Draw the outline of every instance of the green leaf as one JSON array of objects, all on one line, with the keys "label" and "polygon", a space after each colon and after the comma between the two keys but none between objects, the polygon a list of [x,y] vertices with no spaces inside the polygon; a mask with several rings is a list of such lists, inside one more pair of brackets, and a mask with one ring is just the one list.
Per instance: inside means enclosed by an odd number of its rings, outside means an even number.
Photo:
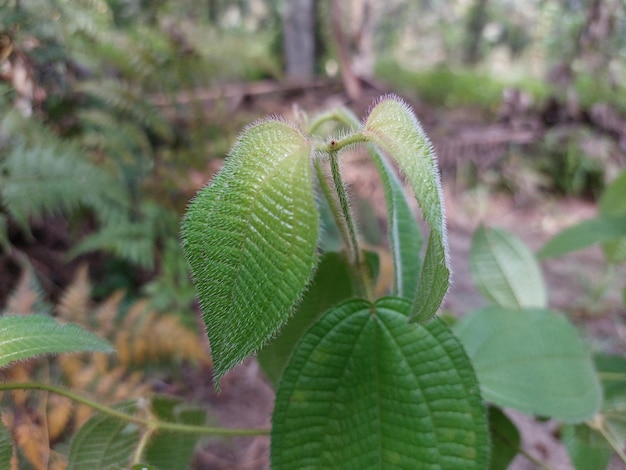
[{"label": "green leaf", "polygon": [[[166,469],[189,469],[191,463],[195,446],[199,436],[190,434],[164,431],[154,435],[147,446],[143,460],[155,468]],[[190,425],[204,425],[206,420],[206,410],[187,406],[178,400],[168,397],[154,397],[152,401],[152,410],[158,418],[165,421]]]},{"label": "green leaf", "polygon": [[431,229],[411,317],[418,321],[425,321],[432,317],[440,306],[448,289],[450,273],[443,204],[442,191],[434,151],[412,110],[397,97],[389,96],[378,102],[372,109],[365,123],[363,133],[364,137],[396,162],[408,181],[424,214],[424,218]]},{"label": "green leaf", "polygon": [[473,236],[470,254],[470,269],[474,282],[481,294],[497,305],[507,308],[536,307],[544,308],[547,304],[547,296],[544,282],[540,268],[533,255],[519,239],[512,234],[504,230],[496,228],[487,229],[481,225]]},{"label": "green leaf", "polygon": [[612,448],[600,433],[591,429],[585,424],[579,425],[565,425],[561,427],[561,439],[568,453],[575,470],[590,470],[588,469],[601,470],[606,469],[613,453]]},{"label": "green leaf", "polygon": [[112,352],[115,350],[110,343],[90,332],[74,324],[60,324],[50,316],[42,315],[6,315],[0,317],[0,368],[14,361],[27,359],[38,355],[69,352]]},{"label": "green leaf", "polygon": [[[598,206],[601,216],[615,216],[626,215],[626,171],[622,171],[619,176],[612,181],[605,189],[599,201]],[[603,250],[608,261],[612,263],[620,263],[626,260],[626,236],[616,240],[610,241],[603,243]]]},{"label": "green leaf", "polygon": [[378,170],[384,190],[387,209],[389,238],[394,264],[394,294],[412,301],[414,300],[417,292],[421,264],[420,253],[423,242],[423,238],[419,227],[406,198],[406,194],[403,187],[394,170],[385,157],[377,152],[370,152]]},{"label": "green leaf", "polygon": [[562,315],[543,309],[530,309],[516,310],[497,307],[490,307],[472,313],[463,318],[455,325],[454,330],[464,346],[475,368],[484,398],[500,406],[515,408],[526,413],[552,417],[567,422],[578,422],[587,419],[599,410],[601,399],[601,389],[590,357],[575,329]]},{"label": "green leaf", "polygon": [[623,445],[626,440],[626,358],[620,355],[598,354],[594,356],[594,360],[597,372],[602,384],[604,398],[601,410],[601,423],[604,427],[609,437],[619,448],[623,448]]},{"label": "green leaf", "polygon": [[387,297],[372,304],[364,300],[350,300],[331,310],[307,332],[299,344],[286,370],[277,393],[272,427],[271,460],[273,469],[336,468],[348,469],[405,468],[485,469],[488,465],[489,443],[485,411],[471,365],[460,344],[442,322],[437,319],[425,324],[407,322],[412,304],[405,299]]},{"label": "green leaf", "polygon": [[[88,468],[101,469],[118,466],[124,468],[128,468],[134,450],[139,442],[139,433],[136,425],[102,414],[97,414],[88,420],[75,435],[70,445],[67,470],[83,470]],[[125,413],[134,413],[137,409],[137,403],[129,402],[115,408]]]},{"label": "green leaf", "polygon": [[236,143],[224,168],[197,196],[189,207],[183,226],[183,248],[193,273],[209,337],[215,370],[216,387],[223,375],[270,339],[289,317],[310,279],[317,261],[316,248],[318,229],[318,213],[315,202],[311,169],[312,144],[295,128],[285,122],[268,120],[256,124],[245,131]]},{"label": "green leaf", "polygon": [[296,345],[305,332],[323,312],[342,301],[354,295],[356,290],[350,266],[345,257],[338,253],[327,253],[322,258],[312,282],[296,312],[283,329],[278,337],[260,351],[258,357],[259,362],[268,378],[276,387]]},{"label": "green leaf", "polygon": [[13,453],[13,441],[11,433],[0,418],[0,468],[5,469],[11,469],[11,460]]},{"label": "green leaf", "polygon": [[521,439],[519,431],[515,425],[499,408],[493,407],[489,407],[489,426],[492,444],[489,470],[506,470],[519,451]]},{"label": "green leaf", "polygon": [[548,241],[536,255],[541,258],[556,257],[561,256],[570,252],[583,249],[598,243],[603,243],[613,241],[624,237],[626,233],[626,216],[602,216],[581,222],[560,232]]}]

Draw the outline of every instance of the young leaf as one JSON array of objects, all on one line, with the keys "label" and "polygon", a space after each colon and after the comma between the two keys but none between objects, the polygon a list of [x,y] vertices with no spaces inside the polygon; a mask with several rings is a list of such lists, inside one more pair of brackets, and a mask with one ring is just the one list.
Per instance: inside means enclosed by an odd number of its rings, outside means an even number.
[{"label": "young leaf", "polygon": [[476,231],[472,240],[470,255],[470,270],[475,283],[479,291],[489,300],[502,307],[508,308],[537,307],[544,308],[547,304],[547,296],[541,271],[533,255],[519,239],[505,230],[494,228],[490,229],[480,226]]},{"label": "young leaf", "polygon": [[311,468],[406,468],[485,469],[488,464],[489,445],[485,411],[471,365],[460,344],[439,319],[423,324],[406,322],[411,310],[411,303],[405,299],[386,297],[372,304],[364,300],[349,300],[327,313],[303,337],[286,369],[277,394],[273,419],[271,447],[272,468],[277,470]]},{"label": "young leaf", "polygon": [[209,337],[215,370],[216,386],[224,374],[251,353],[257,350],[285,323],[310,279],[316,263],[316,248],[318,228],[318,212],[315,204],[311,170],[312,144],[295,128],[284,122],[269,119],[248,128],[236,143],[224,168],[196,197],[189,208],[184,221],[182,242],[184,251],[192,270]]},{"label": "young leaf", "polygon": [[13,453],[13,440],[11,434],[0,418],[0,468],[5,469],[11,469],[11,460]]},{"label": "young leaf", "polygon": [[50,316],[42,315],[6,315],[0,317],[0,368],[14,361],[27,359],[38,355],[71,352],[113,352],[114,350],[110,343],[92,333],[72,324],[60,324]]},{"label": "young leaf", "polygon": [[[114,467],[128,468],[132,454],[139,442],[139,435],[137,426],[103,414],[97,414],[88,420],[75,435],[70,446],[67,470],[102,469]],[[130,413],[136,411],[137,407],[135,402],[129,402],[117,407],[121,412]]]},{"label": "young leaf", "polygon": [[395,160],[411,186],[424,214],[424,218],[429,225],[431,230],[420,278],[411,318],[418,321],[426,321],[436,313],[448,289],[450,273],[446,235],[442,191],[433,148],[412,111],[407,105],[396,97],[391,96],[379,101],[372,109],[365,123],[363,133],[364,137],[391,158]]},{"label": "young leaf", "polygon": [[558,257],[573,251],[581,250],[597,243],[602,243],[614,241],[624,237],[626,234],[626,215],[620,216],[602,216],[581,222],[560,232],[548,241],[537,254],[538,258]]},{"label": "young leaf", "polygon": [[293,350],[300,339],[317,318],[329,308],[354,295],[356,291],[352,271],[347,259],[339,253],[326,253],[321,260],[311,284],[298,308],[279,336],[261,350],[258,355],[258,360],[266,375],[276,387],[289,360]]},{"label": "young leaf", "polygon": [[377,152],[370,153],[378,170],[384,190],[388,217],[388,228],[389,238],[394,264],[394,293],[398,296],[414,301],[417,291],[421,264],[420,255],[423,239],[419,226],[406,199],[406,194],[402,185],[390,164],[385,157]]},{"label": "young leaf", "polygon": [[601,401],[601,389],[590,357],[575,329],[563,316],[544,309],[533,309],[515,310],[498,307],[490,307],[472,313],[461,319],[453,329],[464,346],[475,368],[484,398],[500,406],[516,408],[526,413],[552,417],[567,422],[579,422],[589,418],[598,411]]}]

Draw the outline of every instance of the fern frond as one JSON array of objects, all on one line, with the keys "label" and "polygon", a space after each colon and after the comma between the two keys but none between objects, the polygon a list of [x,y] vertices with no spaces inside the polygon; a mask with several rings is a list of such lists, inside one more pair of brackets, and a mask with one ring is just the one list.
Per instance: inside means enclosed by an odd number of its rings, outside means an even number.
[{"label": "fern frond", "polygon": [[69,213],[82,206],[91,208],[105,220],[113,212],[118,212],[129,206],[128,197],[125,191],[110,173],[92,164],[83,157],[79,157],[81,151],[73,145],[36,145],[30,147],[22,143],[14,147],[4,160],[0,161],[0,170],[7,175],[0,189],[0,201],[15,220],[27,227],[29,217],[39,218],[46,214],[53,214],[61,212]]},{"label": "fern frond", "polygon": [[17,314],[26,314],[34,312],[44,312],[50,309],[44,299],[43,290],[34,273],[32,268],[27,265],[22,271],[17,285],[9,296],[4,311]]},{"label": "fern frond", "polygon": [[85,81],[78,86],[78,91],[94,98],[110,107],[123,115],[129,116],[134,120],[144,125],[162,139],[166,141],[171,141],[173,137],[171,126],[167,119],[162,115],[161,111],[149,103],[142,94],[141,90],[117,79],[108,78],[97,80]]},{"label": "fern frond", "polygon": [[71,284],[67,287],[62,295],[56,308],[57,312],[63,319],[83,325],[86,325],[85,317],[90,310],[90,303],[92,286],[88,274],[88,265],[82,264],[78,269]]},{"label": "fern frond", "polygon": [[48,395],[47,404],[47,428],[48,438],[50,442],[56,441],[67,428],[71,420],[74,406],[73,401],[69,398],[54,394]]}]

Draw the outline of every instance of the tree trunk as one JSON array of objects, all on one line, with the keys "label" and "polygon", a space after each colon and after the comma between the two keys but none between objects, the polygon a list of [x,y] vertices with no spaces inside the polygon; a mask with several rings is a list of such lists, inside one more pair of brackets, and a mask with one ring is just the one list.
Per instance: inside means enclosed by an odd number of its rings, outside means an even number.
[{"label": "tree trunk", "polygon": [[288,79],[303,80],[311,80],[314,76],[315,36],[315,4],[314,0],[287,0],[285,15],[283,20],[284,40],[284,47],[286,67],[286,75]]}]

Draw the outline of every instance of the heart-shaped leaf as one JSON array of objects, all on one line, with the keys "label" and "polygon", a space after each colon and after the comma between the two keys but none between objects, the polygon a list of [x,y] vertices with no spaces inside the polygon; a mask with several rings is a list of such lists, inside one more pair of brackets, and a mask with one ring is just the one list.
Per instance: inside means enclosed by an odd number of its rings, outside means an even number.
[{"label": "heart-shaped leaf", "polygon": [[516,310],[497,307],[490,307],[469,314],[456,324],[454,330],[471,359],[477,374],[484,398],[500,406],[516,408],[526,413],[552,417],[567,422],[578,422],[587,419],[598,411],[602,399],[600,386],[589,354],[580,339],[575,329],[562,315],[543,309],[530,309]]},{"label": "heart-shaped leaf", "polygon": [[485,411],[471,365],[462,347],[441,320],[434,320],[426,324],[408,323],[411,303],[405,299],[386,297],[372,304],[364,300],[349,300],[327,313],[303,337],[286,369],[277,394],[273,418],[271,458],[273,469],[331,468],[358,469],[414,468],[483,469],[488,467],[489,442]]},{"label": "heart-shaped leaf", "polygon": [[418,321],[426,321],[436,313],[448,289],[450,275],[448,249],[446,234],[442,192],[434,151],[412,110],[397,97],[389,96],[379,101],[371,110],[364,125],[363,136],[396,162],[408,181],[423,212],[425,219],[431,230],[411,317]]},{"label": "heart-shaped leaf", "polygon": [[192,270],[209,337],[215,370],[216,386],[223,375],[248,355],[258,349],[285,323],[310,279],[317,260],[318,211],[315,204],[311,170],[312,144],[296,128],[282,121],[268,119],[245,130],[232,150],[224,168],[197,196],[189,207],[183,226],[183,248]]}]

